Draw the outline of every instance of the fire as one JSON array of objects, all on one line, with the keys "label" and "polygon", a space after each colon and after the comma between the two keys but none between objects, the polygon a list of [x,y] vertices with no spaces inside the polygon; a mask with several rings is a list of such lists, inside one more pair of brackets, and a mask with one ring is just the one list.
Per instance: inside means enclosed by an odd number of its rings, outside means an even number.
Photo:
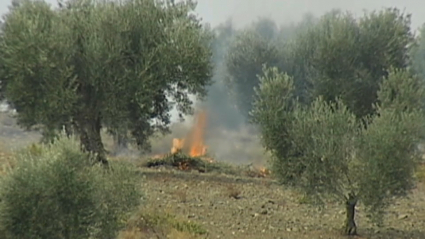
[{"label": "fire", "polygon": [[195,119],[196,121],[193,128],[192,129],[189,137],[190,141],[190,150],[189,155],[192,157],[197,157],[202,156],[206,154],[207,147],[204,144],[204,139],[205,129],[207,121],[207,115],[206,111],[199,112],[199,113]]},{"label": "fire", "polygon": [[206,155],[207,151],[207,147],[204,143],[205,129],[207,121],[207,113],[204,109],[196,115],[194,124],[188,136],[184,139],[174,138],[172,144],[171,153],[174,154],[181,151],[186,150],[191,157],[198,157]]},{"label": "fire", "polygon": [[183,149],[184,143],[185,140],[183,139],[174,138],[173,141],[173,145],[171,149],[171,153],[174,154],[181,151]]},{"label": "fire", "polygon": [[259,170],[261,177],[266,177],[270,175],[270,170],[264,167],[260,167]]}]

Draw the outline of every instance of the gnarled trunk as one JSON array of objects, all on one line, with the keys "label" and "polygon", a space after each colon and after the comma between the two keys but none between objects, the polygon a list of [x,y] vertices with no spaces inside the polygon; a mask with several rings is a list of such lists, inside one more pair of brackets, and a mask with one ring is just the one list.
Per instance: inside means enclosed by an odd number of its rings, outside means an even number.
[{"label": "gnarled trunk", "polygon": [[78,120],[77,127],[83,152],[84,151],[96,154],[96,160],[106,166],[108,166],[108,162],[106,156],[106,151],[102,142],[100,133],[101,127],[100,117],[96,117],[91,120],[87,118]]},{"label": "gnarled trunk", "polygon": [[345,231],[344,231],[346,235],[356,235],[357,233],[357,229],[356,224],[354,219],[355,217],[355,207],[357,203],[357,198],[354,193],[349,193],[348,198],[346,198],[346,214]]}]

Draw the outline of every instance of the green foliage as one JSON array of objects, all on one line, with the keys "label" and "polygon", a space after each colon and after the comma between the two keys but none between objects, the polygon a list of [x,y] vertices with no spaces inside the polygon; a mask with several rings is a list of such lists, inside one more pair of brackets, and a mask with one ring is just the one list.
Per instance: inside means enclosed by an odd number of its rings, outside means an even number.
[{"label": "green foliage", "polygon": [[[263,19],[264,23],[259,23],[255,24],[250,28],[237,33],[229,47],[225,61],[226,69],[226,83],[235,102],[238,109],[244,116],[248,116],[251,109],[254,93],[254,87],[258,86],[259,82],[257,77],[262,71],[263,64],[267,64],[271,66],[277,66],[280,61],[279,53],[277,48],[273,43],[271,35],[273,28],[270,27],[271,22],[266,19]],[[259,31],[262,29],[261,26],[269,27],[264,30],[268,34],[262,35]]]},{"label": "green foliage", "polygon": [[423,164],[421,165],[417,168],[415,175],[415,178],[420,182],[425,182],[425,165]]},{"label": "green foliage", "polygon": [[[330,194],[343,198],[353,186],[349,168],[354,148],[353,147],[354,138],[358,127],[355,117],[339,99],[334,103],[327,103],[323,98],[319,97],[309,107],[296,107],[293,113],[294,118],[289,127],[289,137],[292,141],[291,150],[295,156],[284,159],[280,159],[280,161],[286,160],[295,163],[295,167],[303,169],[296,182],[296,185],[302,187],[308,195],[326,196]],[[285,168],[278,169],[283,175],[287,172]]]},{"label": "green foliage", "polygon": [[394,201],[395,197],[404,196],[415,186],[415,179],[414,175],[421,158],[417,146],[425,136],[425,124],[423,110],[423,106],[425,97],[423,81],[418,78],[413,76],[406,70],[398,70],[394,69],[390,71],[388,78],[383,81],[378,92],[378,99],[380,104],[375,107],[379,115],[370,120],[357,143],[357,156],[361,169],[361,175],[358,179],[358,183],[362,200],[375,222],[382,223],[383,210]]},{"label": "green foliage", "polygon": [[261,84],[257,90],[254,104],[253,117],[262,131],[263,144],[273,154],[272,170],[283,184],[294,186],[304,192],[314,202],[321,202],[330,195],[346,202],[351,194],[362,201],[375,222],[379,222],[383,211],[396,197],[404,196],[413,188],[415,180],[414,174],[419,161],[417,146],[425,134],[425,120],[422,108],[424,100],[424,87],[419,79],[410,75],[406,70],[390,70],[377,92],[379,104],[373,105],[378,114],[360,121],[340,99],[330,102],[319,96],[311,104],[305,105],[293,99],[292,79],[275,68],[264,69],[264,77],[260,77]]},{"label": "green foliage", "polygon": [[410,46],[413,41],[413,37],[410,28],[410,15],[401,14],[398,9],[386,9],[379,12],[374,12],[364,15],[361,19],[356,19],[348,13],[343,13],[339,11],[334,11],[323,16],[317,24],[306,32],[299,35],[296,40],[290,45],[288,62],[292,64],[298,64],[300,75],[311,88],[313,99],[322,95],[326,101],[331,101],[339,97],[358,118],[375,113],[372,104],[377,102],[377,92],[382,78],[387,76],[391,67],[405,69],[409,61],[408,55]]},{"label": "green foliage", "polygon": [[378,98],[379,102],[379,107],[386,109],[391,108],[400,112],[406,111],[417,110],[425,110],[425,87],[424,82],[420,77],[414,76],[406,70],[394,69],[390,69],[389,75],[380,85],[380,89],[377,93]]},{"label": "green foliage", "polygon": [[384,109],[379,111],[379,116],[375,117],[372,123],[368,124],[366,129],[358,139],[357,146],[356,156],[359,161],[358,166],[361,170],[356,179],[359,189],[359,194],[363,203],[375,222],[382,223],[382,218],[384,210],[393,202],[396,197],[404,196],[414,187],[415,183],[413,175],[418,164],[420,157],[417,151],[417,146],[421,139],[425,134],[425,124],[423,114],[417,111],[409,112],[399,112],[395,109]]},{"label": "green foliage", "polygon": [[[286,74],[280,73],[276,67],[267,68],[265,64],[263,67],[263,75],[259,77],[260,85],[254,89],[256,94],[251,113],[253,123],[257,124],[262,132],[262,140],[266,149],[271,151],[277,158],[286,157],[289,153],[290,148],[292,147],[289,135],[289,130],[288,126],[293,119],[291,112],[293,109],[294,97],[293,92],[294,88],[292,78]],[[292,165],[281,162],[279,162],[280,166],[277,167],[284,167],[294,169],[296,172],[298,169]],[[289,175],[287,178],[290,179]]]},{"label": "green foliage", "polygon": [[[335,10],[317,20],[307,15],[302,22],[297,25],[295,31],[294,26],[282,26],[279,30],[270,20],[262,19],[249,28],[238,34],[229,50],[226,62],[229,88],[237,102],[238,108],[245,113],[251,110],[254,92],[253,88],[259,85],[259,81],[255,76],[261,73],[261,65],[266,64],[277,67],[294,78],[295,94],[299,99],[301,103],[308,104],[319,96],[323,96],[326,101],[334,101],[339,97],[358,118],[375,113],[372,105],[377,102],[377,92],[383,77],[387,76],[391,67],[403,69],[407,67],[409,62],[409,49],[413,42],[413,38],[410,28],[410,15],[404,14],[396,9],[385,9],[379,12],[373,12],[357,19],[350,14]],[[272,38],[271,32],[275,32]]]},{"label": "green foliage", "polygon": [[[263,64],[276,67],[294,77],[295,94],[303,101],[307,101],[309,94],[306,90],[309,83],[305,80],[309,78],[304,74],[311,74],[306,69],[304,55],[299,52],[292,49],[291,41],[294,40],[295,36],[304,32],[315,24],[316,19],[310,15],[305,15],[302,21],[296,24],[292,24],[277,26],[275,22],[267,18],[262,18],[255,22],[247,28],[237,32],[230,45],[225,62],[226,68],[226,82],[228,86],[228,90],[235,101],[237,107],[244,117],[249,116],[249,112],[252,108],[253,98],[255,94],[254,89],[259,85],[259,81],[256,76],[262,73]],[[303,39],[296,39],[298,41]]]},{"label": "green foliage", "polygon": [[2,178],[0,192],[1,201],[0,206],[0,225],[4,238],[112,238],[124,224],[129,212],[133,210],[140,204],[141,196],[139,185],[135,170],[126,165],[112,164],[111,171],[105,171],[102,167],[91,166],[89,154],[82,153],[77,142],[62,136],[52,144],[44,146],[33,146],[17,154],[18,162],[15,168]]},{"label": "green foliage", "polygon": [[139,224],[140,227],[140,222],[143,222],[147,227],[156,229],[163,228],[172,228],[176,230],[181,232],[185,232],[189,233],[193,235],[204,235],[208,233],[206,229],[201,225],[194,222],[184,220],[180,220],[173,215],[165,212],[161,212],[161,214],[143,213],[131,219],[130,224]]},{"label": "green foliage", "polygon": [[212,72],[210,43],[212,34],[201,26],[200,21],[193,14],[195,4],[190,1],[181,4],[173,5],[171,1],[139,0],[112,2],[90,0],[88,1],[70,1],[62,8],[53,10],[43,1],[26,1],[7,16],[1,40],[0,53],[2,88],[6,97],[16,108],[20,125],[30,127],[40,124],[50,129],[61,130],[63,125],[71,122],[81,136],[87,138],[83,143],[89,151],[100,152],[100,127],[105,126],[113,132],[130,131],[139,147],[148,146],[146,139],[156,131],[167,131],[170,120],[169,112],[175,105],[181,114],[188,114],[192,112],[192,103],[188,96],[194,94],[202,98],[206,93],[205,86],[209,85]]}]

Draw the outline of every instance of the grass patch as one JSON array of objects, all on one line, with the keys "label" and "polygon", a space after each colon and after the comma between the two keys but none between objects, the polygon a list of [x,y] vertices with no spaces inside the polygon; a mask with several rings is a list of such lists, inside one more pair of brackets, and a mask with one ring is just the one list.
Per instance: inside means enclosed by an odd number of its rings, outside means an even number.
[{"label": "grass patch", "polygon": [[183,238],[199,238],[208,234],[207,230],[201,225],[189,220],[179,220],[176,216],[166,212],[153,212],[143,208],[134,216],[128,221],[127,228],[119,234],[118,239],[140,239],[156,237],[161,238],[172,238],[176,239]]},{"label": "grass patch", "polygon": [[418,166],[418,168],[416,172],[415,176],[419,182],[425,182],[425,164],[420,164],[422,165]]},{"label": "grass patch", "polygon": [[9,151],[4,149],[3,147],[0,147],[0,175],[4,175],[8,172],[15,167],[16,163],[16,159],[12,152]]}]

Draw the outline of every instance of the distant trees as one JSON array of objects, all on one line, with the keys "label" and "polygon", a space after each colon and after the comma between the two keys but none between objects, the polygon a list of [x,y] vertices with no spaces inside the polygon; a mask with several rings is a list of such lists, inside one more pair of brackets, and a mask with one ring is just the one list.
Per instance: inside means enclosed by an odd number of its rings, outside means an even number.
[{"label": "distant trees", "polygon": [[47,3],[38,1],[24,1],[7,16],[0,41],[1,91],[17,110],[17,118],[20,125],[27,128],[42,125],[46,132],[54,132],[61,129],[64,125],[71,126],[79,136],[84,149],[98,154],[98,159],[106,164],[105,153],[100,134],[101,127],[107,126],[111,132],[129,132],[139,146],[144,147],[148,145],[147,138],[156,131],[167,131],[170,120],[169,110],[175,105],[181,114],[191,113],[192,108],[188,93],[203,97],[206,93],[206,86],[209,85],[212,72],[210,43],[212,34],[202,27],[198,19],[191,13],[196,5],[190,1],[174,5],[169,1],[141,0],[127,1],[120,3],[90,0],[88,1],[70,1],[62,5],[60,9],[52,10]]},{"label": "distant trees", "polygon": [[230,96],[225,83],[226,71],[225,58],[232,40],[237,31],[234,27],[232,22],[230,19],[214,28],[213,31],[215,36],[212,42],[212,51],[213,53],[212,60],[214,67],[212,81],[213,83],[207,87],[208,94],[204,102],[201,102],[202,106],[208,108],[208,127],[214,128],[221,127],[229,129],[234,129],[239,126],[240,123],[243,122],[243,118],[236,109],[234,101]]},{"label": "distant trees", "polygon": [[[280,26],[268,18],[261,18],[245,29],[236,32],[230,44],[225,60],[226,69],[225,74],[229,92],[236,104],[238,110],[247,118],[249,118],[249,112],[252,107],[254,89],[259,83],[257,75],[261,74],[263,64],[267,64],[270,66],[276,66],[281,70],[292,74],[297,74],[298,67],[300,62],[295,62],[295,59],[288,59],[291,53],[287,53],[287,45],[296,35],[301,33],[314,24],[315,18],[310,15],[306,15],[300,23]],[[294,83],[298,85],[299,81]]]},{"label": "distant trees", "polygon": [[336,11],[330,13],[321,18],[314,28],[310,28],[307,32],[298,36],[291,49],[293,55],[301,55],[305,65],[304,70],[307,77],[307,82],[311,82],[311,89],[312,99],[322,95],[326,101],[334,101],[338,96],[358,118],[375,113],[372,104],[377,103],[377,93],[381,80],[387,76],[391,67],[405,69],[409,63],[409,48],[414,39],[410,29],[410,15],[401,14],[398,9],[386,9],[379,12],[372,12],[357,20],[349,14]]},{"label": "distant trees", "polygon": [[[263,31],[267,33],[267,35],[262,35],[255,30],[261,29],[261,25],[256,28],[247,30],[237,33],[229,48],[225,61],[226,61],[226,83],[229,87],[230,94],[235,101],[238,110],[246,117],[248,117],[252,102],[252,97],[254,94],[254,87],[258,85],[258,80],[257,75],[261,73],[262,65],[266,63],[274,66],[278,64],[280,59],[278,50],[272,41],[272,34],[276,34],[273,27]],[[265,22],[264,25],[268,26],[269,22]]]},{"label": "distant trees", "polygon": [[318,20],[308,15],[298,25],[298,29],[291,26],[282,26],[280,30],[265,19],[260,21],[244,31],[237,34],[229,50],[226,62],[229,87],[234,94],[238,107],[246,114],[251,109],[253,89],[259,83],[256,75],[261,74],[261,69],[263,64],[276,67],[294,78],[295,93],[301,101],[308,104],[320,95],[327,101],[334,101],[338,96],[358,118],[375,113],[371,105],[377,102],[377,93],[379,84],[383,77],[387,76],[390,67],[405,68],[410,64],[409,51],[414,39],[410,29],[410,15],[402,14],[398,9],[385,9],[381,11],[365,14],[361,19],[356,19],[348,13],[333,11],[325,15]]},{"label": "distant trees", "polygon": [[254,121],[261,129],[264,146],[273,154],[272,169],[283,184],[301,189],[317,203],[323,203],[326,199],[335,198],[346,204],[346,213],[345,234],[356,235],[356,225],[354,220],[355,208],[359,199],[365,206],[373,222],[381,223],[384,210],[398,197],[406,195],[414,186],[413,174],[420,158],[416,149],[418,143],[425,134],[425,120],[422,108],[425,97],[423,83],[404,70],[390,70],[388,75],[379,86],[378,94],[378,104],[373,104],[377,114],[359,121],[354,113],[338,97],[333,103],[320,96],[307,105],[300,103],[293,93],[294,89],[293,79],[275,68],[264,68],[264,77],[260,77],[261,85],[257,88],[252,115]]}]

